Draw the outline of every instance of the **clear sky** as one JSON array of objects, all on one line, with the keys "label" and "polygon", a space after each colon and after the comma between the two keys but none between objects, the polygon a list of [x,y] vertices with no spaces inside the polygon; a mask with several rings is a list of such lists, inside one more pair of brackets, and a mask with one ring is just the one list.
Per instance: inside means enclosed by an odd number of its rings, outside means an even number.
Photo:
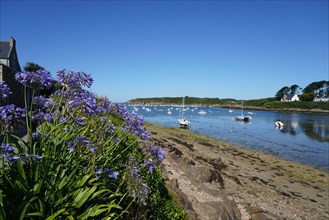
[{"label": "clear sky", "polygon": [[134,98],[157,97],[172,97],[185,96],[221,98],[250,99],[273,97],[278,90],[285,86],[296,84],[303,88],[313,81],[329,80],[328,67],[328,0],[296,1],[273,0],[243,1],[95,1],[90,0],[68,1],[29,1],[1,0],[0,40],[7,41],[13,36],[17,42],[17,48],[20,65],[24,66],[27,62],[34,62],[44,67],[55,76],[57,70],[62,68],[90,73],[95,80],[91,90],[100,95],[107,96],[112,102],[123,102]]}]

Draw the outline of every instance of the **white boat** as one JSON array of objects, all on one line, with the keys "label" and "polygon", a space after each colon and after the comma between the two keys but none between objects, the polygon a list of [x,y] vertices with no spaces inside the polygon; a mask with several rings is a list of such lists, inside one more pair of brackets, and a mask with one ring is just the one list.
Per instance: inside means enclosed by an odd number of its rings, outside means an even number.
[{"label": "white boat", "polygon": [[278,120],[276,120],[275,123],[275,127],[280,130],[283,129],[284,124],[283,123],[282,121]]},{"label": "white boat", "polygon": [[182,118],[178,119],[179,124],[181,128],[188,128],[190,127],[190,123],[188,119],[184,117],[184,111],[185,113],[184,109],[184,105],[185,97],[183,97],[183,100],[181,113],[181,117]]},{"label": "white boat", "polygon": [[245,116],[242,114],[238,116],[235,116],[235,120],[243,122],[249,122],[253,119],[252,118],[251,116]]},{"label": "white boat", "polygon": [[243,113],[243,100],[242,102],[242,111],[241,115],[235,116],[235,120],[237,121],[244,122],[249,122],[253,119],[252,118],[251,116],[245,116]]},{"label": "white boat", "polygon": [[197,113],[200,115],[206,115],[208,113],[202,109],[202,103],[201,105],[201,110]]},{"label": "white boat", "polygon": [[201,110],[197,113],[200,115],[206,115],[208,113],[206,111],[202,110]]}]

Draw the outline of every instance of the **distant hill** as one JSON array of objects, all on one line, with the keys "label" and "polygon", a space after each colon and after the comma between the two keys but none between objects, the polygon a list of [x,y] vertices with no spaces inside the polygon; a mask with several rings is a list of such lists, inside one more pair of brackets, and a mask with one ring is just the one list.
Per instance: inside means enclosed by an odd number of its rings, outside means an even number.
[{"label": "distant hill", "polygon": [[[139,98],[130,100],[125,103],[130,104],[170,104],[177,105],[182,104],[182,97],[155,97],[153,98]],[[230,104],[233,102],[237,102],[237,100],[233,99],[228,99],[210,98],[206,98],[192,97],[186,96],[185,99],[185,104],[188,105],[215,105]]]}]

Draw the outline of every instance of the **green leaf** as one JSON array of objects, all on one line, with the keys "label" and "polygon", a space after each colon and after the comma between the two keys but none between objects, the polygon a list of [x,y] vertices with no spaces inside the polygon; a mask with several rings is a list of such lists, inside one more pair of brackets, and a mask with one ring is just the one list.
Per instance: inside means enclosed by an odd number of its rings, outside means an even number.
[{"label": "green leaf", "polygon": [[89,217],[93,217],[98,215],[108,210],[107,205],[99,205],[95,206],[86,210],[86,211],[76,218],[79,219],[87,219]]},{"label": "green leaf", "polygon": [[103,189],[99,190],[93,194],[93,195],[91,199],[93,199],[100,195],[100,194],[107,193],[113,193],[111,190],[107,189]]},{"label": "green leaf", "polygon": [[24,219],[26,211],[29,205],[29,203],[27,202],[24,207],[20,215],[20,218],[18,219],[23,220]]},{"label": "green leaf", "polygon": [[68,177],[66,175],[61,181],[59,185],[58,186],[59,191],[60,190],[66,185],[68,181],[67,182]]},{"label": "green leaf", "polygon": [[88,179],[92,176],[92,174],[89,174],[85,175],[82,179],[77,182],[75,187],[78,188],[84,185]]},{"label": "green leaf", "polygon": [[94,186],[90,189],[88,186],[85,190],[81,191],[75,199],[75,203],[77,204],[77,208],[79,208],[86,202],[89,197],[97,188],[98,187]]},{"label": "green leaf", "polygon": [[3,206],[3,192],[0,188],[0,205]]},{"label": "green leaf", "polygon": [[16,163],[19,173],[19,174],[26,182],[27,177],[26,179],[26,176],[23,165],[21,161],[17,161]]},{"label": "green leaf", "polygon": [[44,214],[41,212],[32,212],[34,213],[29,213],[25,215],[27,216],[35,216],[44,217]]},{"label": "green leaf", "polygon": [[14,188],[17,189],[25,191],[23,192],[25,193],[29,192],[28,191],[24,185],[18,180],[16,180],[14,184]]},{"label": "green leaf", "polygon": [[56,212],[52,215],[47,218],[46,220],[52,220],[56,218],[56,217],[62,213],[63,213],[67,210],[64,208],[62,209],[61,209]]}]

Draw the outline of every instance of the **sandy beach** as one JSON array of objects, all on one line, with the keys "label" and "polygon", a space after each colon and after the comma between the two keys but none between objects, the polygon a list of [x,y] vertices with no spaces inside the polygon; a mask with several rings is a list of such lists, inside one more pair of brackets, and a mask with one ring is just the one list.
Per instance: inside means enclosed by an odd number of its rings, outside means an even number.
[{"label": "sandy beach", "polygon": [[233,145],[185,130],[158,126],[146,123],[145,128],[152,132],[151,140],[141,143],[142,146],[159,146],[165,149],[166,159],[160,164],[168,186],[174,192],[182,205],[188,213],[188,219],[244,219],[329,219],[329,172],[285,160],[263,153]]}]

